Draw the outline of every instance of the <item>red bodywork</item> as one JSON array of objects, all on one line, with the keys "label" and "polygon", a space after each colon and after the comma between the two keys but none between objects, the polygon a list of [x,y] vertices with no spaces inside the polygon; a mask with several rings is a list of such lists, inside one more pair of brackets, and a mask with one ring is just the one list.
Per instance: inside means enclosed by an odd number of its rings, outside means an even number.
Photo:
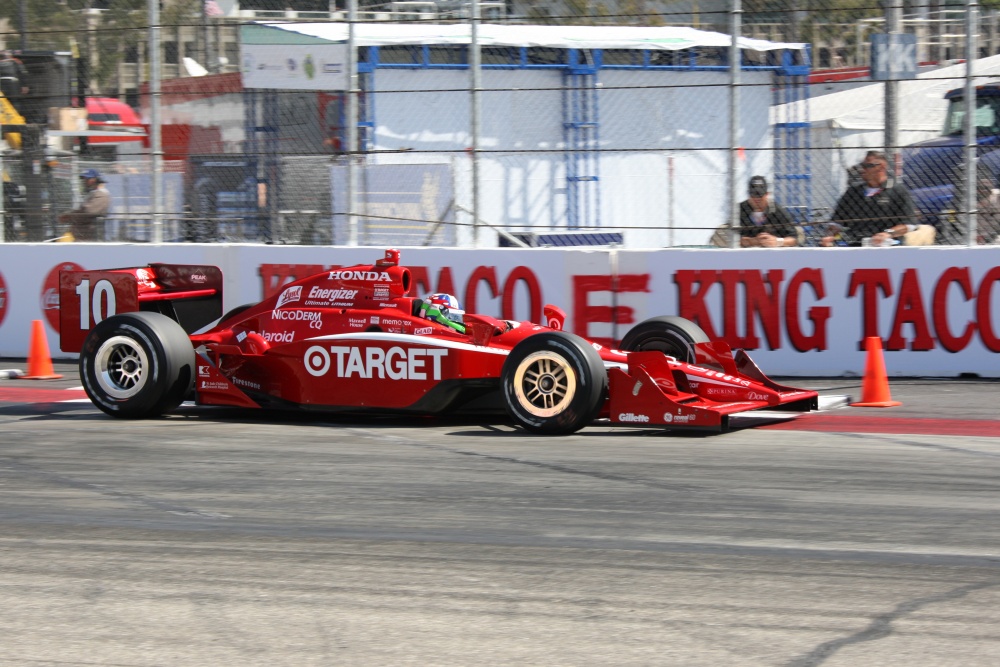
[{"label": "red bodywork", "polygon": [[[198,354],[195,387],[197,404],[337,411],[384,411],[437,414],[460,408],[503,408],[497,400],[503,364],[512,348],[527,337],[562,328],[566,316],[557,306],[545,306],[546,324],[507,322],[483,315],[465,314],[465,334],[414,314],[420,300],[410,295],[410,270],[398,265],[398,251],[389,250],[379,263],[330,270],[289,284],[274,296],[230,315],[202,333],[188,333]],[[817,393],[778,385],[764,376],[743,351],[734,354],[724,342],[697,344],[697,365],[685,363],[656,351],[624,352],[594,344],[608,372],[608,394],[600,416],[620,425],[726,429],[728,415],[758,409],[815,410]],[[88,329],[96,324],[94,312],[102,317],[131,310],[161,310],[165,304],[178,307],[185,302],[221,305],[222,276],[215,267],[158,264],[136,269],[62,272],[60,285],[61,345],[64,351],[79,351]],[[177,319],[190,331],[183,317]]]},{"label": "red bodywork", "polygon": [[132,141],[137,142],[145,142],[147,133],[145,127],[136,113],[129,105],[114,98],[87,97],[85,103],[88,116],[88,126],[90,130],[107,130],[121,132],[122,137],[95,136],[88,138],[88,143],[95,144],[108,144]]}]

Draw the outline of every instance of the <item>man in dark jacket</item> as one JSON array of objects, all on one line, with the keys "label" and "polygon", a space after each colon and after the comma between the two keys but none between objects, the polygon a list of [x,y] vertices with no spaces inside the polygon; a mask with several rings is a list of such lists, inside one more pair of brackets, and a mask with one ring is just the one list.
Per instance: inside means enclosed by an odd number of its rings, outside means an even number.
[{"label": "man in dark jacket", "polygon": [[[839,225],[841,238],[848,246],[864,246],[864,239],[870,239],[871,246],[887,246],[899,243],[907,233],[917,231],[920,227],[915,220],[915,210],[910,194],[905,186],[895,181],[888,173],[888,160],[883,152],[869,150],[861,167],[862,182],[848,187],[837,203],[831,221]],[[822,246],[834,245],[834,236],[823,237]]]},{"label": "man in dark jacket", "polygon": [[26,69],[21,61],[15,57],[10,50],[3,50],[0,54],[0,91],[15,107],[24,116],[26,111],[22,108],[22,99],[28,92],[28,77]]},{"label": "man in dark jacket", "polygon": [[70,225],[70,231],[76,241],[104,241],[104,217],[108,214],[111,204],[111,196],[104,184],[105,182],[98,171],[91,169],[87,169],[79,175],[83,181],[86,192],[84,200],[78,208],[58,216],[59,223]]},{"label": "man in dark jacket", "polygon": [[762,176],[754,176],[749,180],[748,199],[740,203],[740,247],[791,247],[799,245],[797,230],[788,211],[770,198],[766,179]]}]

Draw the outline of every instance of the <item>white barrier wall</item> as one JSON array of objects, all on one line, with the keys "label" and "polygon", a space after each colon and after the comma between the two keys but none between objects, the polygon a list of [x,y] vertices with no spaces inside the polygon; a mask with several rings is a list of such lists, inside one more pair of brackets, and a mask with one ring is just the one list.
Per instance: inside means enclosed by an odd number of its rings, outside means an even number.
[{"label": "white barrier wall", "polygon": [[[883,340],[887,370],[890,376],[956,376],[964,373],[1000,378],[1000,246],[969,248],[945,247],[721,250],[717,249],[607,250],[402,248],[402,263],[413,271],[416,295],[439,291],[457,294],[466,310],[509,319],[540,320],[544,303],[559,305],[568,313],[567,329],[606,344],[619,340],[634,323],[655,315],[682,315],[695,321],[711,335],[745,349],[771,375],[811,376],[861,375],[865,365],[864,338],[877,335]],[[294,279],[336,266],[373,262],[382,256],[382,248],[216,245],[0,244],[0,357],[27,357],[32,319],[45,320],[53,358],[71,358],[59,351],[57,282],[60,267],[94,269],[145,265],[151,262],[214,264],[224,271],[225,309],[260,300]]]}]

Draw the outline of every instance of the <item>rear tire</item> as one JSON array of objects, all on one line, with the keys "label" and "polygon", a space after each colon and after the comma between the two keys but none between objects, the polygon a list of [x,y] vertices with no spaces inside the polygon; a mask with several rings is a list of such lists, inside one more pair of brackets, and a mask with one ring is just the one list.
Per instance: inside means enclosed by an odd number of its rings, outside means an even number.
[{"label": "rear tire", "polygon": [[591,423],[600,412],[607,390],[607,374],[599,354],[587,341],[577,336],[563,332],[553,331],[538,334],[525,339],[516,345],[505,361],[501,375],[505,407],[513,420],[524,429],[535,433],[556,435],[572,433]]},{"label": "rear tire", "polygon": [[178,406],[194,387],[196,356],[189,337],[178,323],[162,314],[149,312],[132,312],[113,316],[99,323],[86,337],[80,354],[79,369],[85,391],[94,404],[106,414],[120,418],[140,419],[157,416]]},{"label": "rear tire", "polygon": [[696,363],[695,343],[710,342],[710,339],[700,327],[685,318],[668,316],[661,316],[648,319],[634,326],[623,339],[619,348],[623,351],[642,351],[657,350],[682,362]]}]

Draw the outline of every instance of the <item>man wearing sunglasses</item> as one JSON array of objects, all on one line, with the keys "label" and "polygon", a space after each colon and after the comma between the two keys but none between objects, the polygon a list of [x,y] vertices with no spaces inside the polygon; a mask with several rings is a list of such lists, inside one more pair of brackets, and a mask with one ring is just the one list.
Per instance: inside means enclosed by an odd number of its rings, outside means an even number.
[{"label": "man wearing sunglasses", "polygon": [[[866,238],[874,246],[889,246],[901,243],[926,245],[921,228],[926,227],[933,235],[933,226],[916,224],[914,206],[908,190],[889,175],[887,155],[878,151],[868,151],[861,166],[861,182],[848,188],[837,203],[831,221],[840,227],[841,238],[847,245],[856,246],[867,245]],[[822,238],[822,245],[831,246],[836,243],[833,235]]]}]

